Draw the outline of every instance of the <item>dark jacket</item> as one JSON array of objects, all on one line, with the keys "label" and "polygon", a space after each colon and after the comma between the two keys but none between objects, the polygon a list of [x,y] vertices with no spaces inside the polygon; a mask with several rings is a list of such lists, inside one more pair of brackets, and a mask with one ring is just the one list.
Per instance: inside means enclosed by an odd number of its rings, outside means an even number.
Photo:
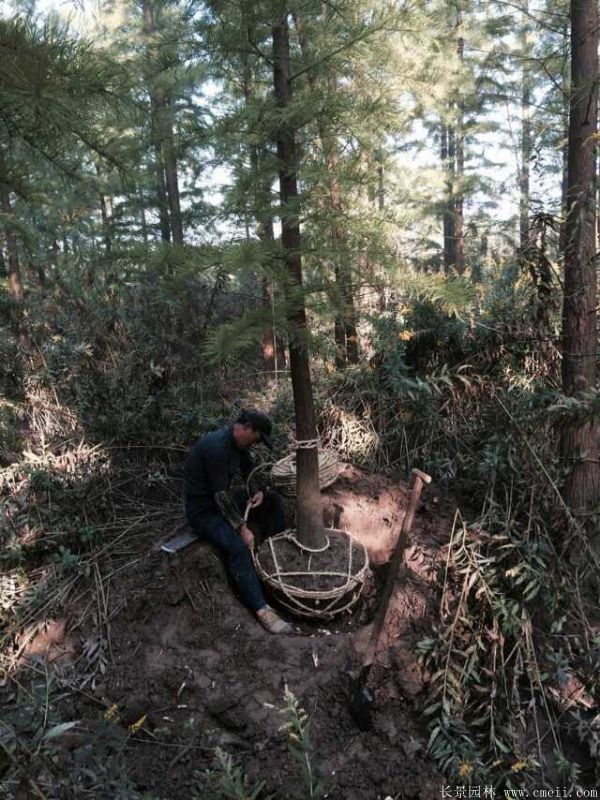
[{"label": "dark jacket", "polygon": [[208,514],[221,513],[234,528],[239,528],[244,521],[233,500],[230,490],[233,480],[240,475],[246,481],[254,465],[248,451],[240,449],[235,444],[232,425],[206,434],[191,449],[186,461],[184,471],[184,484],[186,503],[186,508],[196,513],[204,513]]}]

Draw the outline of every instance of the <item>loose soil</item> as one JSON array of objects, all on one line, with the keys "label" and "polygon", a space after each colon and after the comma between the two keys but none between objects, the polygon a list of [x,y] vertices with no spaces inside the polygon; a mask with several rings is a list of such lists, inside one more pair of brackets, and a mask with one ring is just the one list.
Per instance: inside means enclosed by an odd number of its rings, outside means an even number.
[{"label": "loose soil", "polygon": [[[335,800],[382,800],[387,797],[432,800],[439,795],[442,779],[426,754],[426,728],[422,715],[425,681],[414,647],[430,630],[435,608],[434,588],[441,545],[449,538],[450,522],[428,490],[417,514],[405,565],[392,600],[382,644],[370,678],[377,710],[374,730],[360,733],[349,715],[346,692],[348,667],[358,664],[369,636],[377,595],[409,499],[408,485],[346,467],[337,483],[324,493],[325,524],[347,529],[367,548],[374,573],[356,612],[324,625],[298,623],[298,635],[277,638],[266,633],[236,599],[217,556],[210,547],[199,542],[170,557],[158,549],[160,534],[151,530],[137,561],[111,581],[108,608],[110,652],[104,669],[75,701],[74,715],[90,725],[116,704],[122,725],[141,724],[132,738],[127,762],[137,788],[163,800],[201,796],[202,772],[211,766],[217,745],[230,753],[252,781],[264,780],[265,792],[279,792],[278,796],[304,797],[300,768],[289,751],[282,712],[287,685],[310,717],[310,749],[328,798]],[[90,614],[68,638],[78,652],[96,631]],[[76,757],[77,745],[69,757]]]}]

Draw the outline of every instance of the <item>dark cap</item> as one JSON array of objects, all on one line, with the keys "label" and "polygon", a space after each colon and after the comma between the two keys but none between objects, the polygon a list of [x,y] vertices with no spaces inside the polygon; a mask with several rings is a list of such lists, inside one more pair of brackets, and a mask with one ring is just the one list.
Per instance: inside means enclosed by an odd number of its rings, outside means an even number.
[{"label": "dark cap", "polygon": [[237,423],[250,426],[256,431],[260,433],[260,441],[273,450],[273,445],[270,437],[273,429],[273,423],[269,416],[259,410],[253,409],[244,409],[240,414],[237,420]]}]

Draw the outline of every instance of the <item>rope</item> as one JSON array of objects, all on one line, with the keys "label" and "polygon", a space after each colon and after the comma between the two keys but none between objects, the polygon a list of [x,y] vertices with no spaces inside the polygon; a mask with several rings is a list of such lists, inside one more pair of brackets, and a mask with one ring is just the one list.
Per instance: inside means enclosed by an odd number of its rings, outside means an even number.
[{"label": "rope", "polygon": [[[271,478],[274,486],[284,493],[292,496],[296,494],[296,453],[294,452],[272,465]],[[337,480],[341,467],[336,454],[328,450],[318,449],[319,487],[324,489],[331,485]]]},{"label": "rope", "polygon": [[264,469],[273,466],[275,462],[263,462],[254,467],[249,474],[246,483],[246,490],[249,497],[251,494],[251,482],[255,474]]},{"label": "rope", "polygon": [[[368,555],[365,547],[347,532],[329,528],[330,533],[346,536],[348,543],[348,555],[347,570],[343,572],[336,570],[310,571],[313,551],[297,541],[295,531],[288,530],[268,539],[269,549],[273,562],[274,572],[267,572],[261,563],[258,554],[252,553],[256,570],[259,576],[269,587],[283,595],[277,599],[283,606],[295,614],[306,617],[327,618],[350,610],[359,598],[369,566]],[[277,541],[292,541],[299,548],[310,553],[308,564],[308,571],[301,570],[289,571],[282,570],[275,546]],[[305,589],[288,580],[301,577],[328,577],[344,579],[344,583],[329,590],[317,590]],[[356,544],[363,551],[364,565],[353,576],[353,548]],[[338,605],[347,593],[351,595],[344,605]],[[331,542],[327,536],[328,546]]]},{"label": "rope", "polygon": [[302,440],[297,440],[293,442],[292,448],[297,450],[300,449],[318,449],[320,442],[320,437],[315,437],[317,438]]},{"label": "rope", "polygon": [[319,548],[311,548],[297,540],[297,539],[292,533],[289,538],[294,541],[297,547],[302,550],[311,553],[318,553],[323,552],[329,548],[330,544],[329,538],[325,535],[326,543],[323,547]]}]

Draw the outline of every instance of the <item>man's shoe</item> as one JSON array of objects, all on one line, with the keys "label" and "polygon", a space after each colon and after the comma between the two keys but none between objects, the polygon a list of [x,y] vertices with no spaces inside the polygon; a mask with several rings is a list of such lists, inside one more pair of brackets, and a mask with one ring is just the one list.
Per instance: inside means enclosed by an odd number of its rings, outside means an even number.
[{"label": "man's shoe", "polygon": [[282,619],[273,609],[268,606],[266,606],[255,613],[259,622],[267,631],[273,634],[286,635],[293,633],[293,629],[291,625]]}]

